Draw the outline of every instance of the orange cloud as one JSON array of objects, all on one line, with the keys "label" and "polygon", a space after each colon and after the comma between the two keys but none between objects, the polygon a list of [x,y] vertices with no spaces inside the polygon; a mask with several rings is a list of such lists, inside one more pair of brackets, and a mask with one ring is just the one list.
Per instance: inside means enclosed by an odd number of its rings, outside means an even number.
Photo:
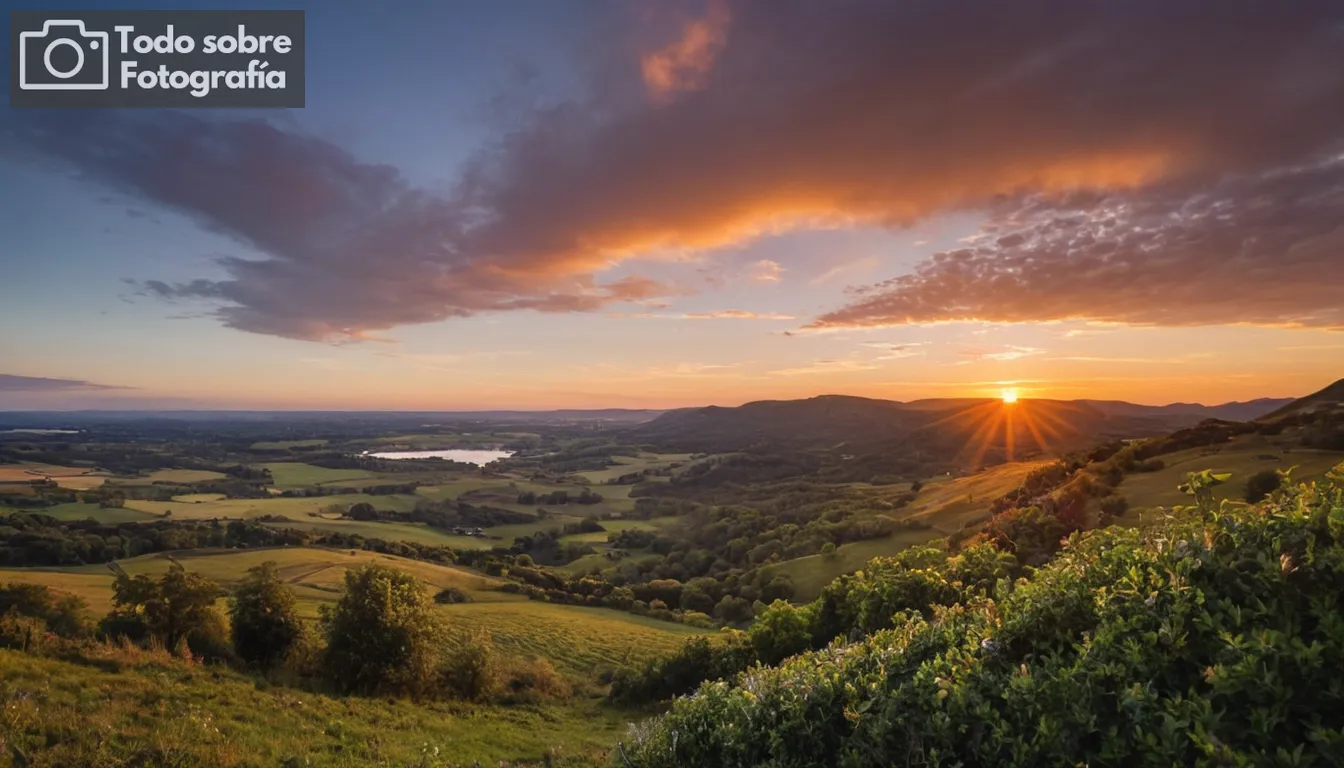
[{"label": "orange cloud", "polygon": [[641,58],[641,69],[645,85],[655,102],[664,102],[680,92],[694,90],[702,87],[718,53],[724,47],[731,18],[726,1],[712,0],[705,16],[685,24],[679,38],[667,46]]}]

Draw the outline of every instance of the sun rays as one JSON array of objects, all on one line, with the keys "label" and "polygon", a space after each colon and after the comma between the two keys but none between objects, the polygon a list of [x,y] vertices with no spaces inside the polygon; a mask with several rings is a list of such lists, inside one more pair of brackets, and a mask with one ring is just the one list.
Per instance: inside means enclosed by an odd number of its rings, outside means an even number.
[{"label": "sun rays", "polygon": [[958,431],[970,432],[965,444],[958,454],[958,459],[965,459],[969,466],[980,467],[991,450],[1002,449],[1005,460],[1012,461],[1022,456],[1051,451],[1067,433],[1076,431],[1064,416],[1053,412],[1055,403],[1020,399],[1015,389],[1003,389],[998,399],[984,401],[942,419],[929,426],[946,425]]}]

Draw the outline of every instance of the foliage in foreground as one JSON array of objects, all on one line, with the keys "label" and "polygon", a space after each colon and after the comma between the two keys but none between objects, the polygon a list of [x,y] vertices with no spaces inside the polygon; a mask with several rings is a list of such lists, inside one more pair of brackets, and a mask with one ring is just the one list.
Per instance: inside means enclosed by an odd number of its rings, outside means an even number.
[{"label": "foliage in foreground", "polygon": [[709,682],[661,717],[632,729],[628,755],[641,768],[699,765],[735,767],[938,765],[1336,765],[1344,763],[1344,681],[1336,672],[1344,646],[1344,490],[1336,485],[1296,488],[1253,508],[1229,506],[1141,530],[1108,529],[1075,536],[1057,559],[994,600],[985,599],[938,609],[929,618],[910,611],[897,617],[896,626],[857,642],[791,658],[780,667],[752,669],[736,684]]}]

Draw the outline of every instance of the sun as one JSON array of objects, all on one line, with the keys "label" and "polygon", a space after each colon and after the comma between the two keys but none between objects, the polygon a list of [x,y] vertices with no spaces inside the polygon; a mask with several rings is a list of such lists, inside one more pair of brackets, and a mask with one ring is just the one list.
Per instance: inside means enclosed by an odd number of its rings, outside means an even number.
[{"label": "sun", "polygon": [[1018,393],[1016,389],[1002,389],[1000,395],[1002,402],[1006,404],[1012,404],[1017,402],[1018,398]]}]

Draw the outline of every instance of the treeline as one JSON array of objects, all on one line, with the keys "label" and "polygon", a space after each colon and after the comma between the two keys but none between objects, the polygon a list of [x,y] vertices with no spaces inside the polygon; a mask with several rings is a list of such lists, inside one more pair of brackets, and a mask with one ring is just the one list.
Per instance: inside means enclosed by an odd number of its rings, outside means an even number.
[{"label": "treeline", "polygon": [[603,501],[603,496],[587,488],[583,488],[578,494],[571,496],[567,490],[556,490],[549,493],[539,494],[533,491],[524,491],[517,495],[517,503],[527,505],[562,506],[571,503],[586,505],[596,504]]},{"label": "treeline", "polygon": [[[338,533],[311,534],[300,530],[275,527],[254,521],[227,521],[154,520],[143,522],[105,523],[92,520],[64,521],[40,514],[16,513],[0,518],[0,564],[8,567],[92,565],[149,554],[199,548],[264,548],[290,546],[312,546],[345,549],[359,549],[445,564],[460,562],[459,554],[448,547],[404,541],[392,541]],[[465,553],[468,561],[476,557]]]}]

